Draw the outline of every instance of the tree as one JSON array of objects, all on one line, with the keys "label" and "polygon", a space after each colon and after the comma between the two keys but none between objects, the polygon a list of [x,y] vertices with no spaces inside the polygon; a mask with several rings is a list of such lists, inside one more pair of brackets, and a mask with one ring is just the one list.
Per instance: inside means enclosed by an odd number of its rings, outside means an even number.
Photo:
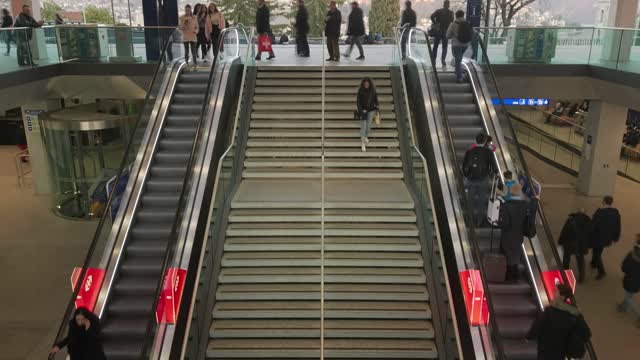
[{"label": "tree", "polygon": [[94,5],[89,5],[84,8],[84,12],[85,22],[89,23],[108,24],[114,24],[114,20],[111,11],[105,8],[100,8]]},{"label": "tree", "polygon": [[[510,27],[514,18],[519,12],[527,7],[537,0],[492,0],[494,4],[492,10],[495,14],[489,15],[497,19],[501,22],[500,26],[505,27]],[[502,37],[506,36],[507,33],[507,29],[502,29]],[[494,19],[493,24],[498,23]]]},{"label": "tree", "polygon": [[[321,36],[324,29],[326,14],[328,10],[330,0],[305,0],[305,5],[307,9],[309,17],[308,16],[309,26],[309,36],[316,37]],[[292,23],[295,22],[295,18],[298,10],[297,0],[293,0],[293,4],[290,12],[288,16]]]},{"label": "tree", "polygon": [[400,2],[397,0],[371,0],[371,9],[369,13],[369,31],[374,34],[380,33],[385,37],[394,37],[394,29],[398,26],[400,14]]},{"label": "tree", "polygon": [[57,13],[63,10],[62,7],[53,1],[49,0],[42,3],[41,13],[42,19],[46,22],[54,22],[56,13]]}]

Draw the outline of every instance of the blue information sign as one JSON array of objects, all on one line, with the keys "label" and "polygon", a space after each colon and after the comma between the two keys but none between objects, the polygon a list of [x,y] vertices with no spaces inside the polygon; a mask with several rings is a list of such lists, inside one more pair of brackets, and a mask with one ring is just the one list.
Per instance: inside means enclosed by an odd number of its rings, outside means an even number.
[{"label": "blue information sign", "polygon": [[[504,98],[504,106],[544,106],[549,105],[551,99],[547,98]],[[492,98],[493,105],[500,105],[500,98]]]}]

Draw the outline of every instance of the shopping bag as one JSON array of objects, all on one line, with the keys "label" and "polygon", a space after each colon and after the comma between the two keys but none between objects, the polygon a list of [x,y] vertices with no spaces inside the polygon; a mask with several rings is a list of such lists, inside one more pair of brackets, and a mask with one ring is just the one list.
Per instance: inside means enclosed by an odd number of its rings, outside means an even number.
[{"label": "shopping bag", "polygon": [[374,120],[375,118],[375,123],[376,125],[380,125],[381,123],[381,118],[379,110],[378,113],[377,111],[375,116]]},{"label": "shopping bag", "polygon": [[272,51],[272,47],[271,40],[268,34],[264,34],[260,35],[258,39],[258,52],[268,52]]}]

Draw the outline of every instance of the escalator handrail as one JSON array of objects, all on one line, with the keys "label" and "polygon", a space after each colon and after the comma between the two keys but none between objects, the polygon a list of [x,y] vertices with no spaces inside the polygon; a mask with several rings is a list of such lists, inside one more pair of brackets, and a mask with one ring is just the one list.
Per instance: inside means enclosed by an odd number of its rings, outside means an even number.
[{"label": "escalator handrail", "polygon": [[[237,27],[232,27],[223,29],[220,34],[218,44],[218,51],[212,63],[208,78],[207,87],[205,91],[205,97],[202,106],[200,118],[194,136],[194,141],[191,149],[179,198],[177,205],[168,243],[163,257],[163,262],[160,275],[153,298],[153,304],[149,312],[151,314],[155,313],[164,285],[166,273],[168,268],[172,252],[171,250],[176,244],[178,237],[178,232],[182,218],[180,214],[183,210],[182,206],[186,196],[188,194],[189,182],[194,169],[196,157],[200,143],[200,134],[207,117],[207,109],[209,102],[210,93],[216,68],[219,62],[221,53],[220,51],[224,44],[225,34],[233,31],[238,33]],[[156,319],[151,315],[147,324],[146,334],[140,354],[140,358],[144,358],[148,348],[152,343],[151,339],[155,338],[155,334],[152,330]],[[239,44],[237,44],[236,51],[236,56],[239,56]],[[235,39],[239,42],[239,36],[237,34]]]},{"label": "escalator handrail", "polygon": [[[411,56],[411,32],[418,31],[423,33],[425,37],[429,60],[431,65],[435,80],[437,97],[440,104],[439,111],[442,118],[449,145],[449,150],[452,154],[454,176],[454,180],[457,185],[460,194],[459,198],[463,209],[471,209],[466,196],[462,171],[458,165],[452,132],[449,126],[449,122],[441,87],[428,33],[424,30],[417,28],[412,28],[409,37],[408,55]],[[486,270],[480,258],[480,247],[477,241],[474,221],[470,217],[470,211],[462,211],[463,217],[468,228],[469,238],[474,249],[472,255],[482,275],[481,279],[486,295],[489,289],[485,274]],[[494,342],[497,346],[499,358],[504,359],[505,353],[502,342],[497,338],[499,333],[495,316],[489,316],[489,325],[491,328],[491,334],[494,338]],[[488,308],[490,314],[495,314],[493,301],[490,296],[486,296]]]},{"label": "escalator handrail", "polygon": [[[214,201],[222,174],[223,163],[227,156],[235,145],[237,137],[236,136],[239,119],[241,112],[241,104],[239,104],[236,109],[236,113],[234,117],[234,123],[231,135],[231,143],[225,150],[220,157],[217,162],[215,178],[212,190],[212,194],[211,205]],[[247,40],[247,51],[246,58],[248,58],[253,48],[253,40],[255,33],[255,28],[250,26],[248,35],[245,27],[240,24]],[[237,101],[242,102],[246,76],[248,66],[245,62],[241,78],[241,82],[239,86],[240,90]],[[192,300],[189,306],[188,314],[193,314],[195,303],[195,299],[199,288],[196,284],[191,295],[190,294]],[[183,347],[186,346],[188,336],[187,335],[191,325],[191,315],[190,315],[187,324],[185,325],[183,337]],[[199,261],[195,269],[188,271],[200,271],[203,264]],[[210,208],[206,218],[210,220],[213,208]],[[206,241],[207,233],[202,241]]]},{"label": "escalator handrail", "polygon": [[[510,132],[513,136],[512,140],[515,144],[516,153],[518,157],[528,182],[532,187],[534,183],[520,147],[508,113],[505,108],[505,104],[504,99],[500,91],[495,73],[492,66],[484,43],[479,32],[476,32],[478,43],[482,51],[483,60],[486,64],[496,92],[500,102],[500,109],[507,122]],[[540,217],[546,237],[549,246],[557,269],[563,270],[562,263],[553,239],[551,230],[543,211],[542,204],[538,200],[538,214]],[[597,357],[591,339],[587,344],[587,349],[590,359],[595,360]],[[570,283],[566,274],[564,271],[559,271],[565,285]],[[578,306],[574,295],[571,300],[574,305]]]},{"label": "escalator handrail", "polygon": [[[168,39],[162,50],[158,63],[155,68],[153,77],[147,89],[141,112],[140,112],[132,130],[115,178],[111,191],[108,196],[104,212],[99,221],[80,272],[74,285],[71,297],[68,303],[60,324],[54,341],[54,345],[62,340],[64,331],[71,315],[75,308],[75,302],[80,290],[79,284],[81,284],[89,267],[95,251],[100,240],[101,234],[106,222],[107,218],[111,216],[110,208],[113,202],[116,190],[121,180],[122,175],[125,169],[129,166],[128,155],[132,149],[136,132],[143,116],[147,113],[142,111],[148,106],[152,90],[159,79],[159,74],[166,57],[167,50],[173,43],[172,39],[177,29],[173,27],[173,29],[167,38]],[[161,99],[156,98],[154,102]]]},{"label": "escalator handrail", "polygon": [[[429,196],[429,202],[434,205],[433,195],[431,189],[431,183],[426,158],[419,149],[416,140],[416,135],[411,118],[411,109],[409,103],[404,72],[404,66],[401,58],[400,63],[400,70],[405,109],[408,124],[411,136],[411,146],[420,158],[424,172],[425,179],[427,183],[427,188]],[[445,265],[444,253],[440,250],[440,258],[443,265],[442,269],[446,285],[449,307],[453,321],[454,330],[457,341],[459,355],[462,356],[462,346],[459,340],[460,336],[457,321],[457,317],[453,303],[453,297],[450,284],[448,271]],[[398,54],[402,55],[401,47],[401,43],[404,33],[408,28],[408,26],[401,26],[394,31],[396,39],[396,45]],[[439,249],[444,249],[435,212],[433,213],[434,221],[434,230],[438,243]],[[438,312],[438,320],[442,329],[440,337],[446,335],[447,317],[442,318]],[[438,302],[438,291],[434,295],[436,298],[436,302]],[[446,339],[441,339],[440,344],[446,343]],[[447,350],[442,349],[443,353]]]}]

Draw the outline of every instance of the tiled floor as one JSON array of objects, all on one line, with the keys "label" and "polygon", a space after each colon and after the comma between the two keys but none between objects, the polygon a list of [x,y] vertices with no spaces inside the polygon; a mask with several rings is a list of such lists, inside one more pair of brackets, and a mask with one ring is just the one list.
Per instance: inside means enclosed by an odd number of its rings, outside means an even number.
[{"label": "tiled floor", "polygon": [[71,293],[69,276],[73,267],[82,264],[96,225],[94,222],[64,220],[54,215],[51,211],[51,197],[34,195],[29,187],[22,189],[18,188],[13,155],[19,150],[13,146],[0,146],[0,197],[2,201],[0,208],[0,227],[2,231],[0,238],[0,277],[3,285],[0,293],[0,359],[44,359],[57,330],[62,312],[66,305]]},{"label": "tiled floor", "polygon": [[[593,332],[593,342],[600,359],[636,359],[639,349],[640,329],[636,328],[631,315],[617,313],[615,306],[623,297],[621,262],[631,248],[636,234],[640,232],[640,224],[637,220],[637,205],[640,198],[640,184],[618,176],[614,197],[616,206],[621,211],[623,228],[620,242],[605,250],[604,261],[608,276],[599,281],[595,281],[595,271],[588,269],[585,283],[579,286],[576,292],[578,302]],[[554,168],[535,157],[525,152],[531,173],[543,183],[542,203],[555,239],[557,239],[568,213],[580,208],[586,209],[587,213],[592,214],[601,202],[601,198],[593,198],[577,195],[575,189],[576,178]],[[636,300],[640,302],[640,295]]]}]

